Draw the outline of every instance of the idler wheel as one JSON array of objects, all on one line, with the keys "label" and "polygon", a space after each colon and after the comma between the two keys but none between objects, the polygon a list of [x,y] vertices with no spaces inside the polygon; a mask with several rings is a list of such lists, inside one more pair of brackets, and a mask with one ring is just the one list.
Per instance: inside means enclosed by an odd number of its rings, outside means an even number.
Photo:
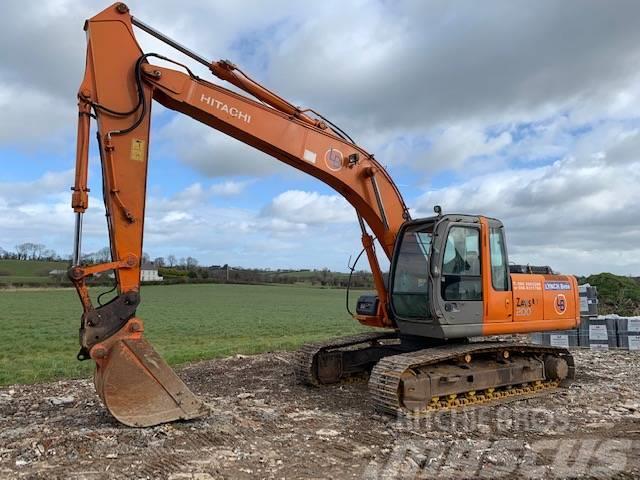
[{"label": "idler wheel", "polygon": [[546,373],[549,380],[563,380],[567,378],[569,371],[569,367],[565,359],[553,356],[547,356],[544,363]]}]

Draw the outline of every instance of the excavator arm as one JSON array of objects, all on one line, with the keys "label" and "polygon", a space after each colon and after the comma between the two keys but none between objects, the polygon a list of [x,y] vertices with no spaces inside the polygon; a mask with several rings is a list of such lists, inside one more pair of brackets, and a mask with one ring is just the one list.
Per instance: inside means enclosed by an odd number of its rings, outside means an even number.
[{"label": "excavator arm", "polygon": [[[88,40],[85,75],[79,90],[79,108],[76,174],[71,204],[76,214],[76,229],[73,264],[69,273],[85,309],[81,321],[79,359],[94,359],[97,365],[95,381],[97,390],[110,412],[124,423],[137,426],[150,425],[182,418],[195,418],[204,412],[203,406],[143,338],[143,322],[135,313],[140,301],[139,295],[152,100],[216,129],[322,181],[337,191],[355,208],[362,232],[362,241],[370,263],[380,303],[376,315],[357,317],[363,324],[394,329],[395,325],[386,312],[388,297],[374,248],[374,238],[378,240],[385,254],[391,259],[397,232],[410,215],[397,188],[383,167],[336,126],[314,112],[302,110],[255,82],[228,61],[209,62],[133,17],[125,4],[117,3],[87,21],[85,28]],[[92,116],[97,120],[97,135],[102,167],[103,189],[113,262],[89,266],[81,265],[82,216],[88,207],[88,146]],[[197,77],[187,67],[160,55],[143,53],[135,38],[134,25],[153,35],[208,67],[213,74],[252,96],[255,100]],[[89,276],[109,270],[115,270],[118,295],[106,305],[93,306],[85,281]],[[153,65],[150,60],[160,60],[172,67]]]}]

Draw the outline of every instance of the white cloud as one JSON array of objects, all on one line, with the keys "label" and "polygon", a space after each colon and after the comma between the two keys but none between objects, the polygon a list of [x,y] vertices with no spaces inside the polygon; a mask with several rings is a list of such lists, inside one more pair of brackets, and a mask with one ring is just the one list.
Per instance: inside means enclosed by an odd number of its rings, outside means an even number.
[{"label": "white cloud", "polygon": [[241,194],[253,181],[240,181],[228,180],[221,183],[215,184],[210,187],[211,193],[218,196],[233,196]]},{"label": "white cloud", "polygon": [[262,214],[265,218],[269,216],[296,224],[312,225],[317,224],[342,223],[354,222],[356,218],[355,210],[341,197],[337,195],[322,195],[315,192],[309,192],[297,190],[289,190],[278,195],[263,209]]},{"label": "white cloud", "polygon": [[77,118],[76,107],[73,101],[66,102],[59,97],[37,89],[31,88],[27,85],[3,82],[0,75],[0,118],[0,145],[9,145],[16,146],[23,150],[30,150],[36,143],[48,140],[73,127]]},{"label": "white cloud", "polygon": [[[296,268],[303,267],[318,267],[343,268],[349,255],[358,249],[359,236],[356,228],[354,215],[350,215],[351,225],[344,227],[344,214],[339,211],[352,208],[339,197],[323,195],[313,192],[285,192],[277,196],[261,209],[255,210],[215,206],[215,198],[213,203],[196,200],[192,192],[201,192],[200,187],[192,186],[171,198],[155,197],[149,198],[145,228],[145,250],[152,252],[154,256],[173,253],[179,256],[191,255],[200,259],[202,263],[225,263],[246,266]],[[184,198],[193,198],[193,203],[185,202]]]},{"label": "white cloud", "polygon": [[33,181],[11,182],[0,182],[0,197],[4,198],[8,205],[15,206],[25,204],[29,199],[51,196],[56,196],[68,190],[73,181],[74,169],[54,172],[44,172],[40,177]]},{"label": "white cloud", "polygon": [[[154,256],[173,254],[179,257],[194,256],[203,264],[227,263],[247,267],[298,268],[302,267],[344,269],[349,256],[359,250],[359,234],[351,207],[339,197],[319,194],[315,192],[285,192],[277,196],[264,207],[255,210],[218,206],[210,198],[212,193],[198,182],[171,196],[149,196],[146,209],[144,250]],[[72,248],[74,216],[70,206],[69,181],[71,172],[50,172],[35,181],[16,184],[0,183],[0,247],[12,251],[17,244],[27,241],[42,243],[63,255],[68,255]],[[108,244],[108,238],[101,199],[91,196],[89,209],[84,218],[83,253],[95,251]]]},{"label": "white cloud", "polygon": [[[540,3],[525,9],[517,2],[480,3],[462,6],[454,3],[404,2],[367,4],[366,10],[360,3],[343,4],[343,8],[322,7],[283,43],[269,45],[269,77],[279,89],[320,109],[347,119],[350,124],[376,125],[377,130],[390,129],[408,131],[471,121],[484,123],[539,118],[568,105],[609,103],[620,88],[635,83],[638,71],[630,67],[640,54],[636,24],[639,4],[625,1],[615,9],[596,1],[586,1],[577,6],[574,2]],[[361,17],[342,32],[328,30],[327,26],[349,17]]]},{"label": "white cloud", "polygon": [[478,213],[499,218],[507,225],[509,242],[512,247],[512,260],[525,263],[552,263],[555,268],[570,273],[590,273],[598,271],[613,271],[624,274],[640,271],[640,210],[636,209],[640,201],[640,191],[637,187],[640,181],[640,135],[638,131],[618,127],[618,133],[602,136],[598,131],[584,137],[575,148],[580,157],[569,155],[549,165],[526,169],[508,169],[476,177],[457,185],[427,192],[417,199],[415,205],[420,215],[429,215],[433,204],[441,204],[446,212]]},{"label": "white cloud", "polygon": [[[323,111],[356,134],[388,139],[401,134],[422,133],[466,122],[483,124],[537,119],[567,108],[579,108],[587,116],[607,105],[611,115],[627,112],[638,105],[638,76],[636,67],[640,58],[640,33],[636,26],[640,5],[632,1],[620,1],[614,9],[599,1],[542,3],[525,9],[517,3],[495,2],[469,5],[408,1],[392,2],[341,2],[335,1],[307,4],[289,1],[213,2],[130,2],[133,14],[211,59],[229,57],[240,64],[248,63],[251,72],[285,97]],[[101,2],[59,1],[47,7],[11,0],[4,2],[0,41],[13,47],[5,50],[0,70],[0,81],[27,90],[35,90],[72,106],[81,77],[84,58],[83,20],[104,8]],[[136,34],[145,51],[156,51],[182,59],[181,55],[140,31]],[[202,66],[192,65],[200,75],[210,76]],[[44,118],[56,112],[44,110],[39,117]],[[336,27],[348,21],[349,28]]]},{"label": "white cloud", "polygon": [[456,170],[462,168],[470,158],[494,155],[511,143],[511,135],[507,132],[503,132],[494,137],[490,137],[479,128],[453,124],[436,137],[431,148],[426,155],[426,161],[418,166],[432,170],[452,169]]},{"label": "white cloud", "polygon": [[[321,195],[315,192],[285,192],[277,196],[263,208],[255,210],[216,206],[214,202],[203,201],[193,192],[200,192],[200,187],[191,186],[172,197],[153,197],[149,199],[145,227],[145,249],[159,255],[172,252],[180,256],[191,255],[200,259],[202,263],[227,263],[246,266],[291,267],[320,267],[343,268],[348,256],[358,249],[359,238],[353,217],[350,226],[339,225],[345,221],[339,212],[323,213],[323,209],[350,208],[340,197]],[[295,205],[303,206],[307,215],[300,216]],[[332,247],[327,248],[327,241]]]},{"label": "white cloud", "polygon": [[[0,182],[0,246],[6,250],[14,250],[15,245],[26,242],[41,243],[56,250],[60,255],[69,255],[72,249],[74,222],[74,216],[71,206],[71,195],[69,189],[73,179],[73,170],[47,172],[33,181],[13,182]],[[96,249],[103,246],[107,237],[102,200],[91,194],[89,200],[90,208],[85,216],[84,230],[87,240],[86,245],[88,249]],[[98,237],[103,238],[99,243],[93,241]]]},{"label": "white cloud", "polygon": [[184,116],[176,116],[170,123],[162,128],[157,136],[167,147],[165,151],[174,153],[179,160],[203,175],[212,178],[237,175],[254,176],[259,176],[288,171],[288,168],[273,158],[245,144],[209,127]]}]

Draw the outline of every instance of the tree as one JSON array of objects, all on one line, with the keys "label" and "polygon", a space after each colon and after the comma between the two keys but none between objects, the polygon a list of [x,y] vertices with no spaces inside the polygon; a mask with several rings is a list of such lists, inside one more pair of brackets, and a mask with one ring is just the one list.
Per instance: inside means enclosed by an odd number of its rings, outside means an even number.
[{"label": "tree", "polygon": [[58,257],[55,251],[51,249],[47,249],[42,252],[42,257],[44,260],[53,261],[57,259]]},{"label": "tree", "polygon": [[25,242],[27,243],[21,244],[24,246],[25,250],[26,259],[36,260],[36,253],[37,245],[33,243],[29,242]]},{"label": "tree", "polygon": [[186,258],[186,266],[188,269],[192,269],[196,267],[198,264],[198,260],[193,257],[190,256]]},{"label": "tree", "polygon": [[16,246],[16,249],[18,260],[41,260],[43,257],[43,253],[46,249],[46,246],[43,244],[37,244],[30,242],[26,242]]},{"label": "tree", "polygon": [[43,244],[33,244],[33,259],[36,260],[41,260],[43,256],[43,252],[46,250],[46,246]]},{"label": "tree", "polygon": [[328,278],[330,271],[328,268],[324,267],[321,272],[323,279],[326,280]]},{"label": "tree", "polygon": [[97,263],[105,263],[110,261],[111,257],[111,249],[108,247],[103,247],[103,248],[97,251],[94,255],[94,261]]},{"label": "tree", "polygon": [[175,266],[177,261],[177,260],[175,256],[176,255],[170,254],[167,258],[168,263],[171,268]]},{"label": "tree", "polygon": [[160,268],[165,266],[165,261],[164,257],[158,257],[154,259],[153,262],[156,267]]},{"label": "tree", "polygon": [[15,249],[17,254],[18,260],[27,260],[30,250],[30,245],[32,245],[33,244],[25,243],[21,243],[23,244],[16,245]]}]

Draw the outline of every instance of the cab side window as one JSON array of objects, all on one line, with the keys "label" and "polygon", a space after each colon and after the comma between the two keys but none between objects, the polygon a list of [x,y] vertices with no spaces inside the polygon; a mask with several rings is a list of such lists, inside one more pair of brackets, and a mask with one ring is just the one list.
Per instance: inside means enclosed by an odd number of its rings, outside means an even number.
[{"label": "cab side window", "polygon": [[444,254],[442,270],[442,296],[444,300],[455,300],[478,301],[482,300],[482,289],[480,259],[480,234],[477,228],[470,227],[452,226],[449,231]]},{"label": "cab side window", "polygon": [[503,230],[500,228],[491,228],[489,234],[490,242],[491,274],[493,288],[498,291],[509,291],[509,276]]}]

